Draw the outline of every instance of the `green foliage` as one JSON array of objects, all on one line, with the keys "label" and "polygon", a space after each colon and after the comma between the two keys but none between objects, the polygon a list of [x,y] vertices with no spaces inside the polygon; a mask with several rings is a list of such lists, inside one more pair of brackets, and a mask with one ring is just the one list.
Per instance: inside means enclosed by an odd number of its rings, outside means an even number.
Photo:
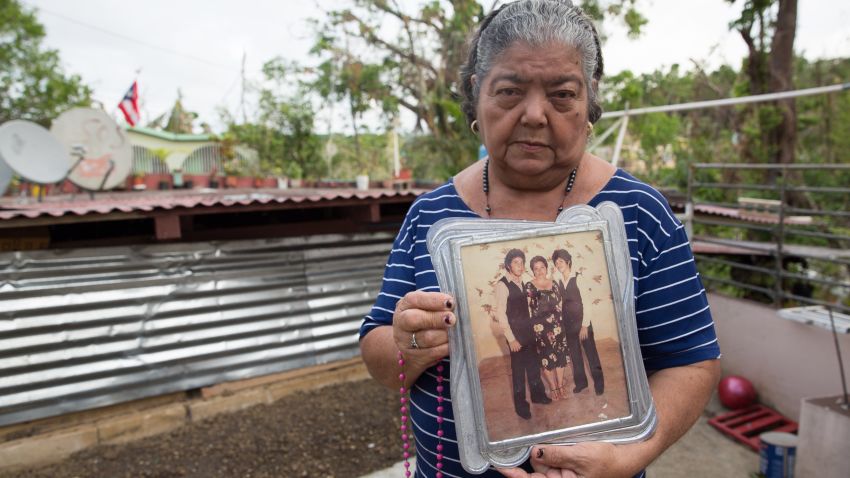
[{"label": "green foliage", "polygon": [[43,26],[39,23],[32,11],[23,7],[17,0],[0,0],[0,123],[13,119],[24,119],[37,122],[46,126],[63,111],[75,106],[86,106],[90,104],[91,91],[77,75],[66,75],[61,68],[57,51],[45,48],[42,44],[45,33]]},{"label": "green foliage", "polygon": [[[643,115],[631,118],[623,157],[626,167],[657,186],[674,186],[684,191],[687,184],[688,165],[697,162],[769,162],[776,147],[763,133],[777,125],[781,118],[778,108],[770,104],[753,105],[685,111],[676,113]],[[748,93],[746,73],[725,65],[709,73],[700,68],[685,73],[675,65],[668,69],[640,75],[626,71],[604,79],[601,88],[604,107],[607,111],[680,103],[729,97]],[[850,163],[850,113],[850,95],[841,93],[803,97],[796,99],[798,138],[797,153],[798,161],[809,163]],[[795,87],[804,88],[840,83],[850,77],[850,59],[821,60],[813,62],[800,58],[795,62]],[[696,178],[704,183],[743,180],[753,184],[769,184],[776,180],[760,172],[738,171]],[[792,178],[798,184],[803,181],[820,186],[850,184],[850,175],[843,173],[809,171],[804,177]],[[698,192],[703,200],[718,202],[736,202],[738,191],[707,188]],[[812,193],[810,197],[818,204],[844,211],[850,205],[850,198]],[[777,198],[774,191],[761,192],[750,191],[747,196]],[[599,133],[613,123],[609,119],[596,126]],[[608,148],[613,145],[616,135],[611,135],[605,144]],[[671,152],[673,165],[662,160]]]},{"label": "green foliage", "polygon": [[391,168],[388,135],[384,134],[362,133],[356,139],[352,136],[334,135],[332,140],[338,151],[330,160],[330,164],[325,166],[328,171],[327,176],[334,179],[352,179],[359,174],[368,174],[370,179],[379,180],[391,178]]},{"label": "green foliage", "polygon": [[[375,0],[354,0],[329,13],[326,21],[316,24],[316,39],[312,52],[323,61],[317,69],[318,76],[310,84],[321,96],[346,104],[356,133],[359,133],[358,122],[365,111],[379,109],[389,125],[402,107],[416,114],[418,130],[426,130],[438,137],[448,137],[455,140],[468,133],[456,99],[458,71],[465,55],[464,43],[482,12],[481,6],[473,0],[458,0],[451,2],[451,9],[445,2],[433,1],[414,6]],[[385,31],[399,31],[398,37],[389,37]]]},{"label": "green foliage", "polygon": [[[846,92],[841,94],[819,95],[797,98],[799,145],[798,156],[801,162],[846,163],[850,162],[850,104],[850,96]],[[799,87],[836,84],[848,81],[850,77],[850,58],[809,62],[803,59],[798,59],[795,65],[795,77]],[[830,180],[835,178],[824,178]]]},{"label": "green foliage", "polygon": [[[355,142],[361,132],[357,125],[365,111],[379,110],[389,125],[402,108],[414,114],[416,119],[416,136],[412,139],[419,147],[411,148],[408,156],[415,174],[424,174],[427,179],[442,179],[456,173],[476,159],[477,139],[470,134],[459,104],[459,70],[467,55],[467,39],[492,3],[470,0],[403,2],[387,2],[383,0],[349,0],[330,13],[324,22],[315,22],[316,35],[312,53],[320,58],[320,65],[311,71],[314,76],[304,82],[309,88],[323,98],[345,104],[354,127]],[[636,0],[592,0],[582,2],[582,6],[596,19],[620,18],[624,21],[632,35],[638,34],[647,21],[636,9]],[[386,35],[390,32],[400,32],[394,37]]]},{"label": "green foliage", "polygon": [[284,171],[285,176],[292,179],[303,179],[303,171],[297,162],[290,162]]},{"label": "green foliage", "polygon": [[628,35],[632,38],[637,38],[648,21],[639,11],[636,7],[637,0],[583,0],[580,5],[587,15],[597,21],[602,21],[606,18],[620,18],[627,29]]},{"label": "green foliage", "polygon": [[452,141],[442,138],[438,138],[432,135],[413,135],[405,139],[402,155],[408,160],[408,166],[412,169],[414,177],[418,179],[435,180],[442,180],[452,176],[468,165],[466,158],[477,157],[478,142],[474,140],[470,141]]},{"label": "green foliage", "polygon": [[[631,119],[622,161],[625,168],[657,186],[676,186],[684,193],[691,163],[771,163],[777,142],[764,134],[781,122],[781,110],[772,104],[751,105],[697,110],[639,116]],[[604,80],[601,87],[606,110],[663,105],[750,94],[750,78],[744,64],[739,72],[726,65],[708,73],[700,68],[686,74],[674,68],[642,75],[624,72]],[[796,162],[820,164],[850,164],[850,95],[842,92],[795,99],[797,135]],[[784,176],[755,170],[702,170],[695,170],[695,181],[703,183],[742,183],[770,187],[763,190],[723,189],[711,186],[694,188],[695,199],[701,202],[736,204],[739,196],[779,200],[778,186],[783,183],[796,186],[846,188],[850,181],[850,171],[809,170]],[[699,260],[701,275],[712,290],[733,296],[774,303],[772,291],[777,285],[772,275],[737,267]],[[846,218],[816,215],[814,225],[786,227],[785,244],[845,248],[848,241],[835,238],[850,235],[850,226]],[[810,61],[798,57],[795,61],[794,87],[805,88],[841,83],[850,78],[850,58]],[[785,292],[827,302],[850,302],[847,291],[794,277],[785,277],[781,286]],[[771,243],[778,240],[768,224],[765,231],[696,223],[693,228],[696,235]],[[801,264],[786,259],[783,270],[805,277],[816,277],[847,281],[848,269],[845,265],[813,260]],[[850,210],[850,194],[808,191],[804,196],[817,209],[840,212]],[[751,259],[741,256],[733,260],[773,270],[776,266],[773,258]],[[674,161],[672,165],[657,161],[659,151],[671,150]],[[725,283],[730,280],[771,291],[767,293]],[[835,235],[830,238],[813,237],[810,233],[826,233]],[[801,305],[792,300],[782,300],[784,306]],[[598,132],[612,123],[608,121],[597,126]],[[613,135],[604,145],[610,148],[614,141]]]},{"label": "green foliage", "polygon": [[719,278],[728,279],[730,277],[731,267],[727,265],[703,261],[697,261],[698,270],[702,279],[713,292],[718,292],[731,297],[742,297],[744,290],[739,287],[710,280],[713,278]]},{"label": "green foliage", "polygon": [[[397,103],[390,93],[387,81],[387,62],[379,64],[364,63],[346,50],[329,47],[332,56],[320,64],[317,70],[318,75],[305,86],[318,92],[322,99],[346,103],[354,133],[355,147],[355,161],[359,170],[366,168],[366,161],[361,152],[360,137],[360,124],[363,114],[376,106],[380,106],[385,115],[391,118],[397,114]],[[327,38],[321,38],[317,44],[327,46]]]},{"label": "green foliage", "polygon": [[279,175],[287,174],[291,177],[297,178],[304,177],[312,179],[322,177],[325,171],[320,156],[320,141],[315,132],[315,115],[313,106],[301,89],[289,94],[283,93],[297,67],[278,59],[273,59],[264,65],[263,70],[268,86],[257,89],[258,105],[256,116],[251,122],[238,123],[233,117],[227,118],[228,128],[226,136],[257,151],[259,158],[259,165],[263,171]]},{"label": "green foliage", "polygon": [[182,104],[182,93],[178,90],[177,98],[171,109],[156,118],[149,123],[148,127],[178,134],[190,134],[194,133],[194,123],[199,115],[195,112],[189,111],[184,108]]}]

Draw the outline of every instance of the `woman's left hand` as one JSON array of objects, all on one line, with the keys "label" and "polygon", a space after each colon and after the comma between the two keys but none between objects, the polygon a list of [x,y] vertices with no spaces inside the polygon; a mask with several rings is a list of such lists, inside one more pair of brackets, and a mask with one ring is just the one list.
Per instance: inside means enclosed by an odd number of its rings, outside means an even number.
[{"label": "woman's left hand", "polygon": [[531,463],[535,472],[530,474],[518,468],[506,469],[497,469],[500,473],[509,478],[630,478],[639,470],[635,471],[628,470],[626,465],[618,457],[623,455],[619,451],[619,447],[609,443],[599,442],[587,442],[569,446],[555,445],[542,445],[533,447],[531,453]]}]

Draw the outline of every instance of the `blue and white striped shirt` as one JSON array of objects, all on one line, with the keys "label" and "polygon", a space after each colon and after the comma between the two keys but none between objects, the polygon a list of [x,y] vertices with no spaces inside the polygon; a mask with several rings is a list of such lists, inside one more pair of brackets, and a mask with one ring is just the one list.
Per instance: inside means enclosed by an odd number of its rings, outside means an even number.
[{"label": "blue and white striped shirt", "polygon": [[[594,206],[604,201],[611,201],[619,205],[623,214],[633,271],[636,319],[641,350],[646,370],[656,370],[685,365],[720,357],[720,352],[707,300],[683,226],[674,216],[665,198],[653,188],[619,169],[608,183],[588,204]],[[369,315],[365,317],[360,330],[361,338],[378,326],[391,325],[396,301],[412,290],[439,291],[433,265],[426,246],[426,235],[431,225],[445,217],[479,217],[462,201],[451,181],[418,198],[410,208],[394,243],[385,272],[381,291]],[[436,372],[432,369],[425,372],[412,388],[410,403],[417,453],[417,477],[431,477],[435,475],[437,435],[436,408]],[[459,463],[452,408],[445,406],[443,427],[443,475],[447,477],[469,477]],[[450,403],[450,389],[448,380],[443,382],[446,402]],[[489,471],[481,477],[502,477],[496,471]],[[446,380],[450,368],[447,359],[443,360]]]}]

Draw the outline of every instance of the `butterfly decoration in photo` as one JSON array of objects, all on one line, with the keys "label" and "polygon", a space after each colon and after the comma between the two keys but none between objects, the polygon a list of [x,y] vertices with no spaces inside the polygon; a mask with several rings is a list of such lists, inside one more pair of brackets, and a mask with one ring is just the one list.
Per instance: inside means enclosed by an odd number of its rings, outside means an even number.
[{"label": "butterfly decoration in photo", "polygon": [[[468,300],[472,308],[480,308],[489,316],[494,328],[499,329],[494,306],[491,302],[495,299],[495,286],[505,274],[505,266],[501,262],[494,265],[495,274],[488,281],[489,289],[478,287],[472,287],[475,293],[468,296]],[[599,295],[599,291],[593,295],[594,282],[598,287],[603,285],[603,275],[596,274],[587,276],[592,281],[583,286],[589,296]],[[530,254],[529,246],[525,246],[520,249],[528,256],[535,255],[547,256],[548,248],[541,242],[534,244],[534,254]],[[613,302],[613,294],[609,293],[602,297],[594,297],[589,305],[600,306]],[[603,247],[603,233],[597,232],[594,236],[594,241],[599,247]],[[575,270],[576,276],[583,276],[588,267],[578,266]],[[584,244],[583,249],[591,255],[601,252],[594,250],[589,244]],[[563,245],[570,250],[575,250],[576,246],[568,240],[564,240]],[[491,244],[481,244],[477,246],[481,252],[490,250]],[[498,250],[503,258],[512,247],[505,247]],[[525,271],[523,280],[527,282],[532,277],[529,271]],[[582,253],[578,252],[575,257],[579,260],[585,259]],[[550,266],[554,269],[554,265]]]},{"label": "butterfly decoration in photo", "polygon": [[127,122],[130,126],[134,126],[139,122],[140,118],[138,103],[138,86],[137,81],[134,81],[131,86],[125,94],[118,107],[122,112]]}]

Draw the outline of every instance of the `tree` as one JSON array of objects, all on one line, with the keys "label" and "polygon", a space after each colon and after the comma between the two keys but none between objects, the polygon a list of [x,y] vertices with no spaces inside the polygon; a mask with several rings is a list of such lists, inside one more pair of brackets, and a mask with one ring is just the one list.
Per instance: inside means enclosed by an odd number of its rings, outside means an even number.
[{"label": "tree", "polygon": [[157,117],[148,124],[149,127],[177,134],[194,134],[194,122],[199,116],[197,113],[186,110],[182,103],[182,93],[178,88],[177,98],[171,109]]},{"label": "tree", "polygon": [[[401,107],[415,115],[415,132],[429,134],[427,149],[441,152],[440,175],[445,176],[456,172],[476,157],[477,140],[468,133],[465,119],[459,104],[459,70],[466,57],[468,37],[486,12],[495,8],[497,1],[487,2],[486,6],[476,0],[434,0],[414,3],[391,0],[350,0],[347,6],[327,13],[327,21],[316,23],[317,39],[312,52],[326,59],[321,70],[324,95],[334,94],[353,102],[351,112],[380,105],[385,115],[394,116]],[[646,21],[635,8],[636,0],[584,0],[581,5],[597,20],[619,17],[625,21],[631,33],[636,34]]]},{"label": "tree", "polygon": [[[796,30],[797,0],[744,0],[740,17],[729,26],[738,31],[748,48],[748,56],[745,61],[745,70],[748,81],[748,94],[761,94],[793,90],[794,56],[793,48]],[[795,99],[777,100],[774,111],[760,111],[763,129],[762,142],[765,147],[766,158],[769,162],[789,164],[794,162],[797,137]],[[751,151],[748,155],[750,160],[755,159]],[[737,0],[726,0],[733,5]]]},{"label": "tree", "polygon": [[91,90],[84,84],[78,75],[66,75],[61,68],[57,51],[45,48],[42,44],[45,33],[44,27],[38,22],[33,12],[25,8],[15,0],[0,0],[0,123],[13,119],[24,119],[34,121],[46,126],[63,111],[74,106],[88,106],[91,101]]},{"label": "tree", "polygon": [[[583,10],[599,24],[607,19],[621,19],[630,37],[635,38],[639,36],[648,21],[640,12],[636,6],[638,0],[583,0],[580,3]],[[603,32],[599,32],[603,37],[604,41],[604,36]]]},{"label": "tree", "polygon": [[314,109],[303,89],[299,87],[292,91],[287,91],[286,85],[292,83],[291,78],[297,72],[294,66],[286,63],[279,59],[274,59],[263,65],[266,87],[255,88],[258,98],[258,106],[255,118],[252,122],[239,124],[230,117],[224,118],[229,127],[226,136],[235,142],[249,146],[258,152],[261,167],[267,170],[273,170],[278,174],[287,174],[294,177],[302,175],[311,178],[322,177],[324,170],[319,154],[319,140],[314,133]]},{"label": "tree", "polygon": [[371,109],[376,102],[381,102],[383,111],[389,116],[394,116],[397,111],[397,107],[387,85],[382,81],[385,65],[365,64],[346,50],[331,48],[332,56],[326,60],[315,70],[317,76],[305,85],[317,92],[321,97],[330,101],[340,101],[346,104],[351,121],[354,137],[355,152],[358,174],[362,174],[367,165],[362,155],[360,137],[360,122],[363,114]]}]

